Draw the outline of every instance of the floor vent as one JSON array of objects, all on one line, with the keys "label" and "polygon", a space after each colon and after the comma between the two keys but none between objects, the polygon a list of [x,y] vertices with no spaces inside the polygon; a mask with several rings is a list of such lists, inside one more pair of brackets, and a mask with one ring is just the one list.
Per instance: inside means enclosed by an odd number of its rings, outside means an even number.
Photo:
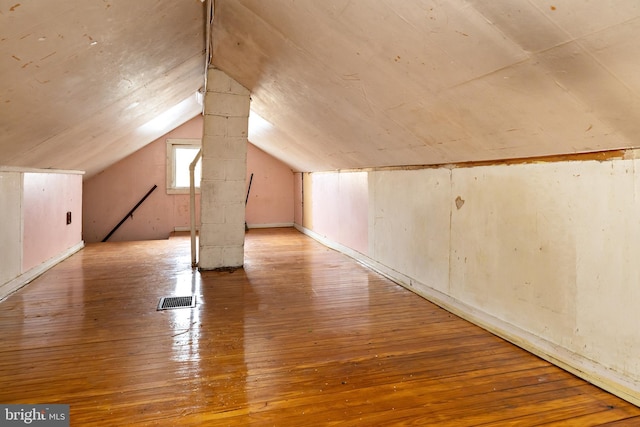
[{"label": "floor vent", "polygon": [[166,297],[161,298],[159,302],[157,310],[162,310],[184,308],[191,308],[195,307],[196,303],[195,296],[190,296]]}]

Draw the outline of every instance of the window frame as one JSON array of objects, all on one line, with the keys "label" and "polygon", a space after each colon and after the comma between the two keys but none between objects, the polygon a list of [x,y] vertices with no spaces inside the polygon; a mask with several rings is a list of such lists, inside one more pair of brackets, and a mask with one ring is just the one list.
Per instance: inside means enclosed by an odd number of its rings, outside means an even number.
[{"label": "window frame", "polygon": [[[201,149],[202,142],[201,139],[191,138],[175,138],[166,140],[166,190],[167,194],[189,194],[191,188],[187,187],[176,187],[175,184],[176,172],[175,165],[176,159],[175,152],[176,148],[192,148]],[[196,194],[200,194],[200,183],[196,182],[195,188]]]}]

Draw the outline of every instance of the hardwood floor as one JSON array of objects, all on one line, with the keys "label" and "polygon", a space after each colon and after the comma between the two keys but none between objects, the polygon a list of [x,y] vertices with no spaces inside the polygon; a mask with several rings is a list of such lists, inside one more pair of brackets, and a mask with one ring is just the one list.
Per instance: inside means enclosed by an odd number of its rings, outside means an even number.
[{"label": "hardwood floor", "polygon": [[[188,238],[173,238],[167,241],[92,244],[0,303],[0,403],[63,403],[71,406],[71,425],[149,425],[172,426],[188,425],[279,426],[341,425],[350,426],[413,425],[461,426],[556,425],[561,426],[640,425],[640,409],[607,393],[441,309],[340,254],[291,229],[253,230],[247,233],[245,268],[230,272],[191,272]],[[159,298],[165,296],[193,294],[199,296],[196,308],[156,311]]]}]

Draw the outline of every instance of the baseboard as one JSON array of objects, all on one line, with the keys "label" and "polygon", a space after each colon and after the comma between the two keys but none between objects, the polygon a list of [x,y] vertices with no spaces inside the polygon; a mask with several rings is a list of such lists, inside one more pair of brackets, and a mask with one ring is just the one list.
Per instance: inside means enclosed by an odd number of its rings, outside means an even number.
[{"label": "baseboard", "polygon": [[32,268],[6,283],[0,285],[0,301],[4,300],[10,295],[26,285],[54,266],[77,252],[84,247],[84,241],[81,242],[68,249],[54,257]]},{"label": "baseboard", "polygon": [[301,232],[328,247],[349,256],[358,262],[446,310],[474,324],[583,379],[635,405],[640,407],[640,386],[633,381],[612,370],[608,369],[585,357],[530,333],[456,299],[378,262],[359,252],[333,241],[306,228],[296,224],[295,228]]},{"label": "baseboard", "polygon": [[[189,232],[191,231],[191,227],[189,226],[177,226],[179,227],[174,227],[174,232]],[[196,231],[199,231],[199,227],[196,227]]]},{"label": "baseboard", "polygon": [[247,228],[251,229],[268,228],[278,228],[293,227],[295,223],[272,223],[268,224],[247,224]]},{"label": "baseboard", "polygon": [[[293,227],[295,223],[271,223],[267,224],[247,224],[247,228],[251,229],[256,228],[254,229],[265,228],[274,228]],[[188,227],[175,227],[174,230],[176,232],[190,232],[192,228]],[[199,230],[199,227],[196,227],[196,230]]]}]

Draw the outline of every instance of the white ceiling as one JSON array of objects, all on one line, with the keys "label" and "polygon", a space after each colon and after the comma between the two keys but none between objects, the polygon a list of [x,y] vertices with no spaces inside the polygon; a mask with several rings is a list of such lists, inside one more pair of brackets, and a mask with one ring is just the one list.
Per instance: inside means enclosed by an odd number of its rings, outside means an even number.
[{"label": "white ceiling", "polygon": [[88,177],[140,148],[199,113],[201,108],[196,101],[196,92],[203,86],[205,30],[204,5],[198,0],[52,0],[40,1],[0,0],[0,165],[86,170]]},{"label": "white ceiling", "polygon": [[591,151],[637,146],[640,124],[640,3],[636,0],[564,0],[560,1],[494,0],[218,0],[215,13],[213,63],[252,90],[252,110],[272,125],[250,133],[253,143],[302,171],[503,159]]},{"label": "white ceiling", "polygon": [[[294,170],[311,171],[501,159],[637,147],[640,130],[640,1],[630,0],[215,0],[212,62],[252,91],[251,142],[289,164]],[[89,177],[196,115],[201,111],[194,94],[203,84],[206,5],[199,0],[54,0],[25,2],[0,0],[0,165],[86,170]]]}]

